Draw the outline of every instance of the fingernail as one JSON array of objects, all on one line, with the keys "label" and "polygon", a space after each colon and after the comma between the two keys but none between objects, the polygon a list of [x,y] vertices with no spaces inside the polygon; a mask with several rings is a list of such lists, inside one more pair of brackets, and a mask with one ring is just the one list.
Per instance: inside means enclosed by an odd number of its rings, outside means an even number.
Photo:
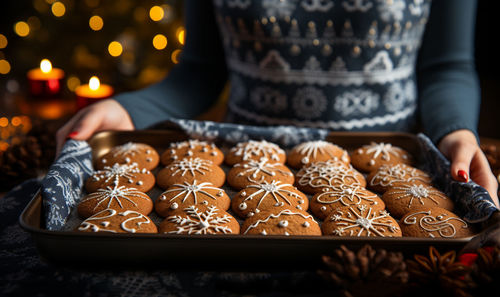
[{"label": "fingernail", "polygon": [[457,174],[460,180],[460,181],[464,182],[468,182],[468,175],[466,171],[462,170],[458,170]]},{"label": "fingernail", "polygon": [[74,138],[77,134],[78,136],[78,132],[76,131],[74,131],[68,134],[68,138]]}]

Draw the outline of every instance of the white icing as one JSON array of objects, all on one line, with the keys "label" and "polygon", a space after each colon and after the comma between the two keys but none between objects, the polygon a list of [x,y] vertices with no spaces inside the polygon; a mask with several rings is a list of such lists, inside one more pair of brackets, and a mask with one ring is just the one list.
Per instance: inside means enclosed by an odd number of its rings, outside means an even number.
[{"label": "white icing", "polygon": [[190,206],[184,210],[187,216],[182,215],[177,215],[166,218],[167,220],[176,224],[176,229],[167,233],[182,234],[211,234],[222,233],[227,234],[232,233],[232,229],[225,225],[230,222],[232,217],[227,214],[221,216],[217,216],[218,210],[215,206],[209,206],[204,212],[200,212],[196,206]]},{"label": "white icing", "polygon": [[305,214],[301,212],[295,212],[289,209],[283,209],[285,210],[281,210],[278,214],[271,214],[265,218],[257,221],[249,226],[248,227],[242,234],[247,234],[250,230],[255,228],[259,226],[260,224],[268,222],[271,219],[275,218],[279,218],[282,216],[299,216],[306,220],[310,220],[312,222],[317,224],[317,223],[312,216],[312,215]]},{"label": "white icing", "polygon": [[110,208],[111,204],[115,201],[120,208],[124,208],[122,202],[127,201],[134,206],[137,206],[137,203],[133,200],[136,199],[151,200],[148,196],[134,188],[127,188],[124,186],[120,186],[116,185],[112,187],[109,186],[104,189],[99,189],[95,192],[88,195],[81,201],[81,203],[86,202],[90,200],[96,200],[97,202],[93,208],[95,211],[98,207],[107,202],[106,208]]},{"label": "white icing", "polygon": [[[174,184],[167,190],[162,194],[175,193],[177,194],[168,201],[173,201],[177,199],[181,200],[184,203],[189,197],[193,197],[193,204],[197,204],[199,195],[215,200],[217,200],[216,196],[218,197],[222,197],[224,192],[220,188],[214,187],[211,183],[207,182],[199,183],[195,180],[191,183],[187,182],[187,181],[182,184]],[[209,191],[210,190],[218,191],[216,195],[212,195]]]},{"label": "white icing", "polygon": [[[466,222],[461,219],[457,217],[449,217],[445,214],[441,214],[433,217],[430,210],[428,211],[424,211],[416,212],[406,216],[403,221],[404,224],[412,225],[417,223],[417,219],[420,228],[428,232],[428,235],[434,237],[434,234],[431,232],[437,232],[440,237],[446,238],[450,238],[456,236],[456,229],[454,225],[449,221],[455,220],[462,224],[462,228],[467,228],[468,226]],[[423,215],[419,220],[418,219],[418,215]]]},{"label": "white icing", "polygon": [[[382,237],[390,236],[399,229],[390,218],[388,213],[385,211],[381,211],[377,214],[372,212],[372,208],[363,205],[355,208],[351,207],[348,208],[347,213],[343,213],[340,211],[332,215],[331,220],[335,222],[336,227],[333,231],[333,235],[345,235],[345,233],[350,236],[374,236],[371,234]],[[354,234],[354,228],[359,228],[358,232]]]}]

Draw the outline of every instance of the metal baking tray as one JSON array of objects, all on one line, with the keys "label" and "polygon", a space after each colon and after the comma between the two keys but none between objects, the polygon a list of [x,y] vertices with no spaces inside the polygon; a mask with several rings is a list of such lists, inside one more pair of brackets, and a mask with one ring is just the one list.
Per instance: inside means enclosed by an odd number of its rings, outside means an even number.
[{"label": "metal baking tray", "polygon": [[[445,250],[460,250],[471,238],[448,239],[403,237],[399,238],[346,237],[318,236],[290,236],[212,235],[135,234],[88,233],[69,231],[51,231],[44,229],[41,194],[37,193],[20,216],[20,225],[31,234],[41,257],[51,262],[68,264],[100,266],[109,265],[139,265],[143,267],[157,266],[202,267],[228,267],[250,269],[274,268],[293,267],[316,267],[321,261],[321,255],[329,254],[342,244],[355,249],[369,243],[374,248],[384,248],[391,251],[400,251],[406,254],[426,253],[430,245]],[[106,153],[111,147],[131,141],[147,143],[156,148],[160,154],[170,143],[188,139],[183,132],[175,130],[144,130],[131,132],[107,131],[98,133],[89,140],[95,158]],[[331,132],[326,139],[349,150],[371,142],[388,142],[406,149],[418,159],[421,155],[419,144],[415,135],[403,133],[354,132]]]}]

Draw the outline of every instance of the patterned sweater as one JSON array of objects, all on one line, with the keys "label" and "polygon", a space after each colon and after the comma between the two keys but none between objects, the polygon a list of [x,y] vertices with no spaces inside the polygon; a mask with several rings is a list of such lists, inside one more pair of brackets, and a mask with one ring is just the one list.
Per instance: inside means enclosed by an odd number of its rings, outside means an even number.
[{"label": "patterned sweater", "polygon": [[163,81],[145,89],[117,96],[117,100],[129,111],[136,128],[143,128],[169,118],[192,118],[209,108],[217,99],[226,82],[230,81],[227,121],[256,125],[291,125],[354,131],[423,131],[435,142],[448,133],[457,129],[468,129],[476,133],[480,99],[478,83],[474,66],[474,33],[476,0],[351,0],[186,0],[186,43],[180,62]]}]

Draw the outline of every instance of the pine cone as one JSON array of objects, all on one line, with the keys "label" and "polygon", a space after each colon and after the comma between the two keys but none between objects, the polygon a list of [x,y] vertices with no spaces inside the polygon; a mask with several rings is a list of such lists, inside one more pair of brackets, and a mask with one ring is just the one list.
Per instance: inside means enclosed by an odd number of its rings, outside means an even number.
[{"label": "pine cone", "polygon": [[456,251],[450,251],[442,255],[432,245],[429,249],[429,258],[421,255],[415,255],[413,260],[408,260],[408,271],[410,274],[410,283],[412,287],[412,292],[417,296],[461,296],[459,297],[473,296],[468,292],[475,286],[469,277],[470,268],[456,260]]},{"label": "pine cone", "polygon": [[488,296],[490,293],[498,290],[498,284],[496,283],[500,278],[500,250],[497,246],[488,250],[488,248],[479,248],[477,251],[478,256],[472,266],[471,277],[477,285],[477,287],[474,293],[475,296]]},{"label": "pine cone", "polygon": [[383,249],[374,250],[370,245],[365,245],[355,253],[342,245],[340,248],[335,250],[333,256],[323,256],[322,259],[328,270],[319,270],[318,273],[324,278],[332,282],[340,292],[342,296],[395,296],[402,292],[408,280],[408,274],[406,270],[406,265],[402,253],[388,252]]}]

